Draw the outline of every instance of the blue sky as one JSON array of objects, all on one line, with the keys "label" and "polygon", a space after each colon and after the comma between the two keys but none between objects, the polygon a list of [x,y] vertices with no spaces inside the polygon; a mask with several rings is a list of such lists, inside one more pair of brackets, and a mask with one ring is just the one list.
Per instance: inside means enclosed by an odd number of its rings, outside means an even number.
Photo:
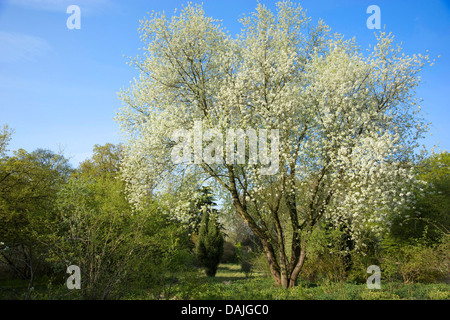
[{"label": "blue sky", "polygon": [[[148,12],[164,10],[168,16],[187,1],[165,0],[0,0],[0,126],[6,123],[15,130],[9,150],[22,148],[30,152],[41,147],[55,151],[62,150],[74,166],[92,154],[94,144],[116,143],[120,141],[118,125],[113,119],[121,104],[117,97],[117,92],[128,85],[137,72],[126,64],[128,56],[135,56],[142,45],[138,33],[139,22]],[[366,27],[367,14],[366,10],[369,5],[378,5],[381,10],[381,25],[396,36],[397,41],[402,41],[405,52],[409,54],[429,52],[432,59],[440,55],[433,67],[426,67],[422,74],[422,82],[417,91],[417,97],[424,99],[422,107],[428,121],[432,122],[432,135],[423,141],[428,149],[437,144],[439,149],[450,151],[449,107],[450,43],[450,0],[399,0],[393,1],[369,0],[306,0],[300,2],[315,22],[321,17],[333,30],[350,38],[355,36],[358,43],[364,48],[375,42],[374,31]],[[254,11],[258,2],[254,0],[202,0],[207,15],[220,19],[232,35],[240,31],[239,16]],[[66,22],[70,15],[65,12],[70,4],[77,4],[81,10],[81,29],[68,30]],[[275,1],[261,1],[273,9]]]}]

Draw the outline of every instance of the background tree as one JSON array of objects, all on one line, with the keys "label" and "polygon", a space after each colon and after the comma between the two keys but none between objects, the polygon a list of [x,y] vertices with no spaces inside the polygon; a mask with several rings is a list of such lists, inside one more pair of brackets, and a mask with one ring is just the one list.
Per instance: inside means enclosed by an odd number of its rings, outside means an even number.
[{"label": "background tree", "polygon": [[[57,232],[59,240],[54,247],[52,261],[57,265],[75,264],[79,266],[82,274],[81,295],[87,299],[104,299],[119,298],[128,293],[130,284],[151,291],[157,299],[177,279],[176,272],[181,276],[192,264],[189,254],[190,240],[181,223],[167,219],[161,212],[161,205],[153,199],[147,199],[144,208],[134,211],[126,197],[125,182],[120,179],[120,161],[122,156],[121,145],[106,144],[94,146],[93,157],[83,162],[58,194],[57,203],[60,216]],[[60,266],[59,270],[66,270]]]},{"label": "background tree", "polygon": [[[189,233],[193,235],[198,235],[203,215],[207,213],[207,212],[216,211],[215,207],[216,205],[214,196],[212,192],[211,187],[207,186],[202,186],[195,189],[193,193],[189,192],[182,195],[185,199],[185,204],[187,204],[184,209],[181,216],[183,225],[184,223],[187,228]],[[170,202],[173,203],[172,201],[177,201],[171,197]],[[180,194],[175,195],[180,197]]]},{"label": "background tree", "polygon": [[[194,131],[195,120],[202,120],[202,132],[214,133],[212,138],[205,135],[202,141],[203,158],[194,165],[203,171],[204,179],[212,178],[218,187],[229,194],[234,207],[252,231],[261,241],[275,283],[287,287],[294,286],[305,260],[307,239],[316,225],[325,219],[337,226],[345,224],[355,240],[368,228],[380,233],[388,216],[397,213],[415,199],[409,192],[421,185],[414,175],[415,149],[418,140],[426,130],[414,97],[419,80],[418,74],[429,56],[404,56],[400,47],[394,45],[392,35],[380,32],[372,52],[365,57],[355,42],[330,33],[330,28],[321,21],[314,25],[300,6],[284,1],[278,3],[276,15],[260,3],[254,13],[241,19],[243,26],[240,36],[232,39],[217,21],[206,16],[201,6],[189,5],[177,16],[167,19],[165,15],[154,13],[142,22],[140,30],[144,44],[144,54],[130,61],[143,73],[129,89],[122,91],[121,98],[125,104],[117,118],[127,136],[123,173],[128,184],[132,202],[139,207],[142,199],[192,168],[188,163],[173,163],[173,146],[178,142],[171,139],[173,132],[179,129]],[[278,158],[274,148],[272,165],[278,169],[273,175],[264,174],[268,164],[250,162],[245,154],[246,164],[230,163],[218,140],[224,138],[227,130],[249,129],[279,130]],[[265,146],[258,144],[259,151]]]},{"label": "background tree", "polygon": [[87,159],[80,164],[78,171],[86,177],[90,176],[92,177],[105,176],[115,176],[119,173],[120,169],[120,162],[123,156],[122,145],[120,144],[115,145],[107,142],[104,146],[96,144],[93,149],[93,155],[91,159]]},{"label": "background tree", "polygon": [[113,183],[91,183],[87,180],[71,178],[58,195],[58,209],[60,210],[61,218],[58,228],[60,241],[53,251],[53,260],[56,264],[63,265],[60,269],[64,270],[69,265],[73,264],[79,266],[81,271],[81,292],[83,297],[87,299],[107,299],[120,296],[123,281],[129,276],[128,271],[132,262],[133,255],[142,237],[142,227],[143,221],[139,217],[131,216],[131,209],[126,210],[127,203],[120,189]]},{"label": "background tree", "polygon": [[217,221],[217,217],[215,215],[208,212],[202,217],[202,221],[197,242],[196,251],[197,258],[200,263],[206,270],[206,274],[211,277],[215,276],[219,264],[223,253],[223,237],[221,233],[220,227]]},{"label": "background tree", "polygon": [[[60,155],[48,150],[38,149],[30,153],[20,148],[10,157],[1,157],[0,164],[0,237],[2,244],[0,263],[7,265],[12,270],[12,275],[24,279],[29,279],[29,288],[31,288],[36,274],[43,274],[51,272],[50,266],[47,262],[48,245],[53,238],[59,218],[59,214],[54,200],[71,173],[72,169],[67,159]],[[31,291],[27,291],[28,298]]]},{"label": "background tree", "polygon": [[401,214],[395,217],[392,224],[391,235],[399,241],[413,241],[425,237],[428,242],[432,243],[436,243],[446,234],[450,233],[450,154],[446,152],[434,154],[421,162],[417,169],[418,178],[428,183],[423,192],[416,192],[417,202],[410,208],[401,212]]},{"label": "background tree", "polygon": [[0,131],[0,157],[2,157],[6,156],[7,148],[8,145],[12,135],[15,132],[6,124],[5,124]]},{"label": "background tree", "polygon": [[219,264],[222,257],[224,240],[221,231],[221,227],[218,221],[216,209],[210,207],[213,203],[213,199],[211,194],[209,188],[203,188],[202,192],[204,195],[205,204],[202,208],[202,218],[198,234],[196,249],[196,256],[201,265],[206,268],[206,274],[211,277],[215,276]]},{"label": "background tree", "polygon": [[131,266],[134,262],[134,252],[138,249],[143,237],[142,231],[146,221],[145,216],[138,213],[132,214],[132,209],[125,196],[125,183],[119,178],[121,151],[120,145],[107,144],[103,146],[95,145],[92,158],[83,162],[58,194],[56,202],[60,216],[56,230],[58,238],[52,251],[52,261],[63,270],[70,264],[74,264],[80,267],[82,280],[81,291],[84,298],[91,299],[104,299],[121,296],[122,282],[128,279]]},{"label": "background tree", "polygon": [[391,227],[384,236],[381,243],[381,264],[384,268],[383,272],[387,275],[389,280],[399,278],[405,283],[420,282],[436,282],[448,277],[449,273],[450,243],[450,157],[448,152],[442,152],[433,154],[421,162],[417,167],[417,177],[427,183],[420,192],[413,192],[417,200],[411,208],[406,208],[398,215],[393,218]]}]

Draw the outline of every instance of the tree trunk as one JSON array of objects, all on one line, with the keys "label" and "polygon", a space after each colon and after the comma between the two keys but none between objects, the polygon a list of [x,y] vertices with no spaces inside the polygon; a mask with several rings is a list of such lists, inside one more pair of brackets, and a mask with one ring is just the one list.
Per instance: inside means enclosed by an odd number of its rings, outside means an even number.
[{"label": "tree trunk", "polygon": [[[291,257],[291,261],[296,261],[295,265],[291,264],[280,268],[280,263],[274,259],[276,255],[266,253],[267,260],[276,286],[280,286],[284,288],[292,288],[296,286],[296,282],[299,276],[305,261],[306,255],[305,243],[303,243],[302,247],[292,253],[296,256]],[[287,258],[284,253],[280,253],[280,260],[285,259],[287,262]]]},{"label": "tree trunk", "polygon": [[289,285],[289,288],[291,288],[295,286],[296,285],[296,281],[298,277],[303,266],[305,260],[306,254],[305,246],[302,246],[300,253],[300,256],[297,264],[294,268],[291,274]]},{"label": "tree trunk", "polygon": [[288,265],[286,254],[283,249],[279,254],[280,262],[277,261],[275,251],[267,236],[265,236],[263,232],[255,223],[244,209],[236,196],[234,198],[234,205],[237,211],[241,216],[253,232],[258,236],[262,243],[263,248],[265,252],[269,267],[276,286],[280,286],[284,288],[291,288],[295,286],[298,277],[303,266],[306,254],[305,247],[303,244],[299,250],[292,250],[292,254],[291,261],[295,262]]},{"label": "tree trunk", "polygon": [[[230,189],[235,209],[243,219],[248,226],[258,237],[261,241],[263,246],[272,276],[276,286],[280,286],[284,288],[290,288],[294,287],[303,265],[306,253],[304,246],[300,247],[297,231],[294,231],[294,239],[292,244],[291,261],[288,260],[285,250],[284,240],[282,232],[281,224],[276,214],[274,214],[278,236],[278,239],[271,239],[266,226],[259,226],[247,212],[245,202],[241,202],[239,198],[234,179],[234,173],[230,167]],[[291,218],[295,221],[293,230],[298,230],[298,224],[296,221],[296,212],[293,216],[291,211]],[[275,246],[278,250],[279,260],[278,262],[275,251],[271,241],[278,241]]]},{"label": "tree trunk", "polygon": [[281,285],[281,276],[278,263],[277,263],[273,249],[271,245],[265,240],[261,239],[266,256],[272,276],[275,282],[276,287],[277,286]]}]

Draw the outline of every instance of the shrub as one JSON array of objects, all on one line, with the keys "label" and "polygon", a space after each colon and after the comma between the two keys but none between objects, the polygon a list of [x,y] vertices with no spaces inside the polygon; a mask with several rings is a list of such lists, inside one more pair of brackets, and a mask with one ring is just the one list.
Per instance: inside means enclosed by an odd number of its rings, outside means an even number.
[{"label": "shrub", "polygon": [[337,229],[333,229],[324,224],[320,228],[316,228],[312,233],[307,250],[307,256],[301,272],[301,278],[307,280],[315,282],[323,280],[329,280],[335,282],[344,281],[346,278],[347,270],[350,266],[351,261],[350,256],[350,250],[347,246],[347,238],[344,231]]},{"label": "shrub", "polygon": [[196,250],[197,258],[200,263],[206,270],[206,274],[209,276],[214,277],[216,273],[218,265],[221,259],[223,252],[223,237],[220,230],[220,227],[217,221],[216,215],[207,211],[203,215],[198,236],[198,240]]},{"label": "shrub", "polygon": [[443,242],[437,245],[426,246],[426,244],[418,242],[415,244],[396,243],[389,239],[385,239],[383,245],[385,249],[382,261],[382,272],[387,275],[389,280],[399,278],[406,284],[417,282],[422,282],[429,283],[438,281],[448,275],[448,262],[449,258],[448,245],[448,239],[444,238]]},{"label": "shrub", "polygon": [[446,290],[448,291],[437,289],[433,289],[428,292],[428,297],[433,300],[449,300],[450,298],[450,291]]},{"label": "shrub", "polygon": [[251,263],[253,268],[253,271],[260,274],[264,277],[267,278],[271,278],[271,273],[267,260],[265,253],[262,251],[258,251],[253,254],[253,255],[251,259]]}]

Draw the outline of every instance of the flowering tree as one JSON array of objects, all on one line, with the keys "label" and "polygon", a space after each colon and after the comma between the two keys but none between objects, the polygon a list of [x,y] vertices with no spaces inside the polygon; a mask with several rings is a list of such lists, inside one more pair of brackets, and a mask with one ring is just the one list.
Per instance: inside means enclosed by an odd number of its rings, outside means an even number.
[{"label": "flowering tree", "polygon": [[[144,54],[130,60],[140,71],[140,77],[119,95],[125,104],[116,117],[127,139],[123,173],[129,187],[130,199],[137,207],[148,194],[181,181],[189,174],[211,178],[229,194],[236,210],[262,243],[275,282],[284,287],[293,287],[305,260],[308,236],[313,227],[324,218],[337,225],[345,224],[356,240],[360,232],[369,228],[380,232],[390,216],[413,200],[411,189],[420,186],[413,175],[414,149],[427,128],[420,116],[414,90],[419,82],[419,73],[429,56],[406,56],[393,43],[393,36],[382,32],[377,35],[378,44],[365,56],[355,42],[330,32],[330,28],[321,21],[313,25],[301,7],[285,1],[277,4],[277,12],[273,13],[262,5],[258,5],[256,12],[242,19],[242,33],[234,38],[227,34],[218,21],[206,16],[201,6],[186,6],[180,14],[169,19],[163,14],[154,13],[142,22],[140,29]],[[238,136],[247,136],[248,154],[227,139],[225,148],[222,140],[230,129]],[[268,152],[268,141],[254,138],[250,131],[268,137],[264,130],[276,130],[277,136],[271,135],[270,161],[262,161],[261,152]],[[260,161],[255,162],[250,151],[256,146],[260,152]],[[260,170],[276,164],[276,171]],[[236,152],[236,157],[230,157],[230,152]],[[179,204],[173,203],[174,212]]]}]

